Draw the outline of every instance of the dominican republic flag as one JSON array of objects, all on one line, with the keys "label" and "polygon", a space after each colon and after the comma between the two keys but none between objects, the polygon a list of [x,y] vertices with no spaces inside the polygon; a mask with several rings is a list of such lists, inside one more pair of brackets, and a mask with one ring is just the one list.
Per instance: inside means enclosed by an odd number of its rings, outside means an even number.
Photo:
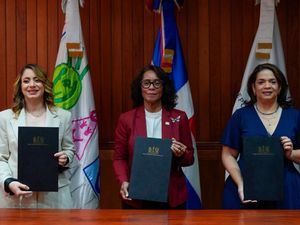
[{"label": "dominican republic flag", "polygon": [[[53,77],[54,89],[53,87],[55,105],[70,111],[72,114],[72,128],[73,140],[76,150],[74,160],[68,172],[71,180],[71,192],[74,204],[74,208],[98,208],[100,191],[99,184],[99,160],[98,131],[97,120],[92,87],[89,67],[86,54],[86,50],[83,38],[81,24],[79,9],[79,0],[66,0],[62,0],[62,7],[65,14],[65,24],[62,34]],[[83,0],[80,1],[81,6],[83,6]]]},{"label": "dominican republic flag", "polygon": [[188,194],[187,209],[201,209],[201,196],[200,183],[198,159],[196,145],[194,137],[195,136],[194,117],[194,111],[192,98],[188,78],[183,56],[182,50],[174,13],[176,7],[174,6],[181,7],[184,1],[176,0],[151,0],[147,2],[148,8],[161,14],[161,25],[155,45],[152,62],[154,65],[162,67],[170,76],[173,81],[178,97],[178,103],[176,108],[186,112],[189,120],[194,149],[194,155],[195,161],[193,165],[189,167],[182,167],[185,175],[188,188]]}]

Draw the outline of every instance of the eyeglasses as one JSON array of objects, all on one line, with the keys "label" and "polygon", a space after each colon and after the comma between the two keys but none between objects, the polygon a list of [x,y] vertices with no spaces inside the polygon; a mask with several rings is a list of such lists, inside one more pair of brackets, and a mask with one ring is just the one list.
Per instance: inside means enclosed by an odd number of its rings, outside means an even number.
[{"label": "eyeglasses", "polygon": [[161,87],[162,85],[162,81],[160,79],[156,79],[152,81],[147,79],[141,81],[141,86],[146,89],[150,88],[151,84],[152,84],[155,89],[157,89]]}]

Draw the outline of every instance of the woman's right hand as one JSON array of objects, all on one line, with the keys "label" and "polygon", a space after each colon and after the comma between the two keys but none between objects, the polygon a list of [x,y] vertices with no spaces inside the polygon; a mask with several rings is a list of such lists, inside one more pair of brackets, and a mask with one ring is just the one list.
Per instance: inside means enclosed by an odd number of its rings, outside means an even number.
[{"label": "woman's right hand", "polygon": [[12,181],[8,186],[11,192],[13,192],[15,196],[19,197],[24,196],[24,197],[28,197],[32,195],[32,191],[29,191],[29,187],[27,185],[23,184],[18,181]]},{"label": "woman's right hand", "polygon": [[250,202],[253,203],[257,202],[257,200],[244,200],[244,193],[243,186],[239,186],[241,187],[238,187],[238,194],[240,199],[243,204],[250,203]]},{"label": "woman's right hand", "polygon": [[225,168],[228,172],[233,180],[236,184],[238,189],[238,195],[242,203],[257,202],[256,200],[244,200],[244,193],[243,184],[243,180],[239,165],[238,164],[236,158],[238,158],[238,150],[231,148],[227,146],[223,146],[222,149],[222,161]]},{"label": "woman's right hand", "polygon": [[128,190],[129,186],[129,182],[124,181],[121,186],[120,192],[121,196],[124,200],[133,200],[127,197],[129,196]]}]

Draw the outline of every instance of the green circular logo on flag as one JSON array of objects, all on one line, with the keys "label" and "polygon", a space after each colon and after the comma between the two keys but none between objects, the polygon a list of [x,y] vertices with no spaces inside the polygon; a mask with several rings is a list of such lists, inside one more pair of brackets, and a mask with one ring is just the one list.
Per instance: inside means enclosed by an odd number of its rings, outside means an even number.
[{"label": "green circular logo on flag", "polygon": [[64,109],[68,110],[72,108],[77,102],[80,96],[82,88],[81,80],[79,75],[77,71],[71,66],[65,63],[62,63],[55,68],[53,78],[53,82],[54,86],[53,89],[54,97],[54,101],[55,105]]}]

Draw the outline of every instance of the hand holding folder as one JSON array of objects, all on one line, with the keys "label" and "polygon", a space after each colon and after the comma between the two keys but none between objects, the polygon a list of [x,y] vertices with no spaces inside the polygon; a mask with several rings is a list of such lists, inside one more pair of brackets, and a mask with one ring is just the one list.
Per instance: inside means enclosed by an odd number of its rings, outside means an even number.
[{"label": "hand holding folder", "polygon": [[55,153],[58,152],[58,127],[19,127],[18,140],[18,180],[22,183],[28,185],[31,191],[49,191],[58,192],[58,164],[57,160],[54,156]]}]

